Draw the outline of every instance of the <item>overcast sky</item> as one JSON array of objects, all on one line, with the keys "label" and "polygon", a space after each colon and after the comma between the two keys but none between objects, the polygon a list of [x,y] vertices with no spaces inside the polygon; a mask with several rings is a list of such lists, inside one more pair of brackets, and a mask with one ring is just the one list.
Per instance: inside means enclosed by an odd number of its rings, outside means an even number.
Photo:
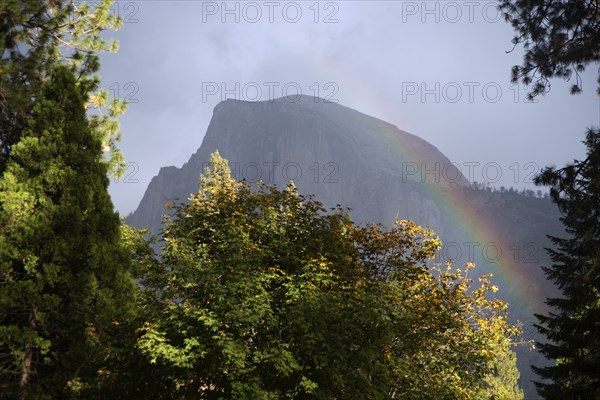
[{"label": "overcast sky", "polygon": [[583,74],[584,93],[576,96],[568,95],[568,84],[554,79],[551,92],[536,103],[528,103],[525,98],[526,88],[510,84],[510,68],[521,61],[522,51],[518,49],[511,53],[512,28],[501,19],[492,1],[334,1],[263,1],[253,2],[139,1],[116,1],[115,10],[126,19],[123,28],[112,35],[120,41],[120,52],[102,57],[102,85],[130,101],[129,111],[121,118],[123,137],[122,144],[129,166],[125,179],[111,184],[110,190],[117,209],[125,215],[136,208],[150,180],[164,166],[181,166],[200,146],[215,106],[226,97],[259,102],[297,93],[325,98],[389,122],[432,143],[451,160],[464,167],[463,172],[470,180],[487,181],[496,186],[531,187],[528,178],[540,167],[550,164],[561,165],[584,154],[583,139],[586,128],[600,125],[600,101],[595,93],[597,65]]}]

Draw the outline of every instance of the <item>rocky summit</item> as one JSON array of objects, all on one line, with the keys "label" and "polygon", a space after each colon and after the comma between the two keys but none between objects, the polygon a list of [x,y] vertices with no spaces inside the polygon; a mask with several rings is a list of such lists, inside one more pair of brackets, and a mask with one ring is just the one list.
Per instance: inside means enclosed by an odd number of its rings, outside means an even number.
[{"label": "rocky summit", "polygon": [[151,182],[137,210],[128,217],[128,222],[135,226],[147,226],[158,232],[165,203],[176,198],[183,200],[198,189],[198,177],[206,166],[211,153],[217,149],[228,162],[235,178],[253,183],[260,181],[283,188],[292,180],[303,194],[313,194],[329,208],[339,204],[352,208],[352,217],[357,221],[371,221],[392,222],[398,212],[431,227],[441,228],[439,211],[422,200],[414,183],[427,183],[444,187],[469,187],[469,182],[454,165],[436,147],[416,136],[401,130],[393,125],[332,102],[305,96],[293,99],[281,98],[273,101],[255,102],[228,100],[217,105],[201,147],[181,168],[164,167]]}]

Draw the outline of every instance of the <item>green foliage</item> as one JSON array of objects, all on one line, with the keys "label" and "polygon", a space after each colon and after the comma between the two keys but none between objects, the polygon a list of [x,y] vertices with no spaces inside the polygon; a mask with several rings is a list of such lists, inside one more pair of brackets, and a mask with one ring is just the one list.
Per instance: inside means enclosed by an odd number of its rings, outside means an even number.
[{"label": "green foliage", "polygon": [[13,145],[10,158],[0,181],[0,319],[0,388],[3,398],[73,398],[92,390],[103,375],[103,363],[110,351],[109,341],[112,329],[133,310],[134,281],[131,276],[129,254],[120,242],[120,223],[108,193],[107,167],[103,160],[101,142],[91,131],[83,104],[83,98],[74,76],[66,67],[60,67],[51,73],[38,95],[26,128],[17,143]]},{"label": "green foliage", "polygon": [[523,399],[523,392],[518,386],[517,382],[520,374],[515,367],[516,361],[516,354],[508,349],[504,346],[500,346],[494,351],[495,357],[491,362],[491,371],[485,378],[486,387],[482,390],[479,398],[484,399],[504,400]]},{"label": "green foliage", "polygon": [[88,3],[71,0],[48,1],[30,0],[1,0],[0,6],[0,173],[4,171],[13,146],[19,141],[21,133],[26,126],[29,115],[45,79],[57,64],[67,65],[76,76],[85,103],[90,112],[91,128],[101,141],[104,150],[109,152],[108,163],[110,172],[118,176],[124,172],[123,155],[115,145],[120,139],[118,117],[125,111],[127,103],[120,99],[110,98],[105,90],[99,90],[99,78],[96,74],[99,68],[98,52],[115,52],[118,48],[118,42],[105,40],[101,34],[104,30],[120,28],[123,19],[111,12],[112,0],[104,0]]},{"label": "green foliage", "polygon": [[547,303],[553,310],[547,315],[537,315],[540,322],[537,329],[549,339],[548,343],[538,344],[543,354],[551,360],[556,360],[556,364],[548,367],[535,369],[539,376],[548,380],[536,383],[539,393],[546,398],[592,399],[600,396],[600,291],[600,130],[589,130],[586,137],[587,157],[584,161],[575,161],[562,169],[546,168],[536,180],[537,184],[549,186],[551,196],[562,212],[561,220],[566,228],[569,238],[550,237],[557,249],[547,249],[554,265],[543,268],[548,278],[554,282],[562,292],[563,297],[547,299]]},{"label": "green foliage", "polygon": [[[101,400],[108,399],[115,400],[171,398],[167,394],[176,392],[175,381],[172,375],[172,371],[168,368],[149,363],[137,346],[137,342],[140,336],[140,329],[147,320],[148,315],[152,315],[152,310],[147,309],[141,299],[140,293],[143,289],[136,285],[135,290],[137,302],[135,312],[126,314],[120,315],[118,322],[113,324],[104,344],[106,356],[102,364],[101,372],[93,389],[86,391],[82,397]],[[147,240],[148,231],[121,224],[121,239],[127,253],[128,259],[134,262],[133,276],[138,277],[147,275],[149,270],[156,275],[159,267],[152,245],[153,239]]]},{"label": "green foliage", "polygon": [[[574,74],[576,79],[571,88],[571,93],[578,93],[583,89],[580,75],[590,63],[600,63],[600,3],[596,0],[500,0],[499,5],[507,22],[511,23],[516,33],[512,41],[514,45],[523,43],[525,51],[522,65],[512,67],[512,80],[514,84],[520,81],[526,85],[533,85],[528,95],[529,99],[550,90],[549,78],[557,77],[569,80]],[[600,96],[600,74],[598,80],[598,93]]]},{"label": "green foliage", "polygon": [[507,322],[505,302],[487,299],[496,289],[485,276],[475,288],[466,273],[449,268],[432,271],[427,265],[441,245],[433,233],[404,220],[387,229],[379,225],[356,227],[341,208],[327,214],[318,202],[299,195],[292,183],[283,191],[261,185],[257,189],[231,178],[227,162],[215,153],[201,181],[200,191],[190,197],[190,204],[179,206],[165,228],[163,255],[160,267],[152,266],[143,279],[143,307],[149,317],[139,333],[138,348],[156,368],[168,370],[175,387],[168,392],[156,392],[155,398],[256,399],[434,399],[523,398],[515,382],[518,375],[510,345],[518,330]]}]

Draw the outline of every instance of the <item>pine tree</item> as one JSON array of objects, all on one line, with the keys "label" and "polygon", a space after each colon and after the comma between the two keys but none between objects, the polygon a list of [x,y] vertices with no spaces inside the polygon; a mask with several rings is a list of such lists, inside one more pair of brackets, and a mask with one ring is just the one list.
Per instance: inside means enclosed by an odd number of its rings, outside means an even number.
[{"label": "pine tree", "polygon": [[0,182],[0,320],[0,390],[5,398],[68,398],[92,389],[103,373],[104,344],[113,326],[130,311],[133,304],[134,282],[130,276],[128,254],[120,242],[120,223],[108,193],[107,165],[103,161],[101,140],[91,130],[86,115],[83,98],[73,74],[65,67],[59,67],[51,73],[37,98],[26,128],[13,148]]},{"label": "pine tree", "polygon": [[114,0],[103,0],[92,2],[83,2],[72,0],[1,0],[0,5],[0,174],[4,171],[13,146],[18,142],[39,92],[42,84],[56,65],[68,65],[75,73],[87,108],[98,112],[90,114],[91,127],[102,140],[103,148],[108,151],[109,172],[119,176],[125,168],[123,155],[116,145],[120,138],[118,118],[126,110],[127,102],[118,98],[110,98],[108,91],[99,89],[100,80],[97,74],[100,67],[98,54],[102,52],[117,52],[118,44],[117,40],[106,40],[102,32],[106,30],[118,30],[124,19],[111,9]]},{"label": "pine tree", "polygon": [[[547,299],[547,303],[552,309],[548,315],[536,315],[540,322],[537,328],[550,342],[537,344],[546,358],[556,361],[554,366],[533,368],[545,380],[536,383],[538,392],[546,398],[591,399],[600,398],[600,240],[600,130],[592,127],[586,134],[587,158],[560,169],[546,168],[536,179],[536,184],[550,186],[550,196],[563,213],[562,220],[569,238],[550,237],[556,248],[547,250],[554,265],[544,268],[547,277],[562,291],[563,297]],[[512,41],[514,45],[524,44],[523,63],[512,68],[512,82],[530,85],[528,97],[532,98],[550,91],[550,79],[556,77],[569,81],[574,75],[575,79],[570,90],[573,95],[582,91],[581,73],[591,64],[598,64],[600,60],[600,2],[596,0],[586,1],[554,0],[501,0],[499,4],[505,18],[513,26],[515,33]],[[600,94],[600,74],[598,74],[597,94]]]},{"label": "pine tree", "polygon": [[[548,92],[551,86],[550,79],[556,77],[569,81],[575,77],[570,89],[571,94],[582,92],[582,80],[580,75],[589,64],[598,64],[600,60],[600,1],[593,0],[499,0],[499,7],[506,21],[510,23],[515,31],[512,43],[516,46],[523,43],[524,52],[522,65],[515,65],[512,69],[512,83],[521,82],[528,87],[528,99]],[[598,83],[597,92],[600,96],[600,74],[597,75]]]},{"label": "pine tree", "polygon": [[562,293],[563,297],[547,299],[547,303],[553,310],[547,315],[536,315],[540,322],[537,326],[540,332],[549,339],[549,343],[538,343],[542,353],[549,359],[557,361],[555,365],[535,369],[539,376],[550,381],[537,382],[538,392],[547,399],[600,399],[600,130],[589,130],[586,136],[587,158],[582,161],[577,161],[561,169],[546,168],[537,179],[535,183],[550,186],[550,195],[563,214],[561,218],[569,237],[563,238],[549,236],[557,249],[547,249],[553,262],[552,266],[543,268],[547,277],[556,283]]}]

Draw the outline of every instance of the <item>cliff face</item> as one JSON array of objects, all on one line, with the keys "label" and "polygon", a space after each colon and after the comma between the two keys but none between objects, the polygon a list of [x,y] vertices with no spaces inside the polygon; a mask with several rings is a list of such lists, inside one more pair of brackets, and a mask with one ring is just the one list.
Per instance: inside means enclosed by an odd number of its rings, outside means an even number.
[{"label": "cliff face", "polygon": [[[169,199],[187,199],[190,194],[198,190],[198,177],[206,166],[211,153],[217,150],[228,160],[234,177],[254,183],[260,180],[284,188],[292,179],[302,193],[315,194],[328,208],[340,204],[352,208],[352,216],[357,221],[371,220],[391,222],[400,209],[423,224],[441,229],[440,212],[432,202],[407,201],[421,197],[417,192],[412,194],[408,191],[410,182],[424,182],[451,187],[465,187],[470,184],[438,149],[418,137],[402,131],[390,124],[339,105],[310,97],[303,97],[297,103],[283,99],[256,103],[228,100],[217,105],[201,147],[182,168],[166,167],[152,180],[137,210],[127,218],[133,226],[148,226],[155,232],[159,231],[165,202]],[[426,173],[421,171],[438,171]]]},{"label": "cliff face", "polygon": [[[313,194],[328,208],[338,204],[351,208],[351,218],[358,223],[369,221],[391,224],[397,216],[434,229],[448,247],[442,253],[442,258],[451,258],[458,267],[472,260],[478,265],[477,274],[492,273],[505,276],[500,288],[511,305],[511,317],[525,322],[526,339],[537,339],[531,326],[533,322],[532,311],[543,310],[543,299],[553,291],[538,266],[549,263],[543,248],[550,245],[544,234],[562,235],[558,211],[549,200],[514,194],[471,189],[468,181],[437,148],[427,142],[392,125],[340,105],[309,97],[293,102],[284,99],[256,103],[228,100],[217,105],[201,147],[181,168],[165,167],[152,180],[138,208],[126,220],[135,227],[147,226],[156,234],[160,232],[165,202],[184,201],[198,189],[199,176],[207,166],[210,154],[217,149],[228,161],[234,177],[254,183],[260,180],[283,189],[292,179],[302,194]],[[529,368],[532,363],[538,365],[544,361],[538,354],[521,346],[517,351],[522,386],[528,398],[537,398],[530,380],[534,378]],[[493,256],[499,247],[503,258]]]}]

